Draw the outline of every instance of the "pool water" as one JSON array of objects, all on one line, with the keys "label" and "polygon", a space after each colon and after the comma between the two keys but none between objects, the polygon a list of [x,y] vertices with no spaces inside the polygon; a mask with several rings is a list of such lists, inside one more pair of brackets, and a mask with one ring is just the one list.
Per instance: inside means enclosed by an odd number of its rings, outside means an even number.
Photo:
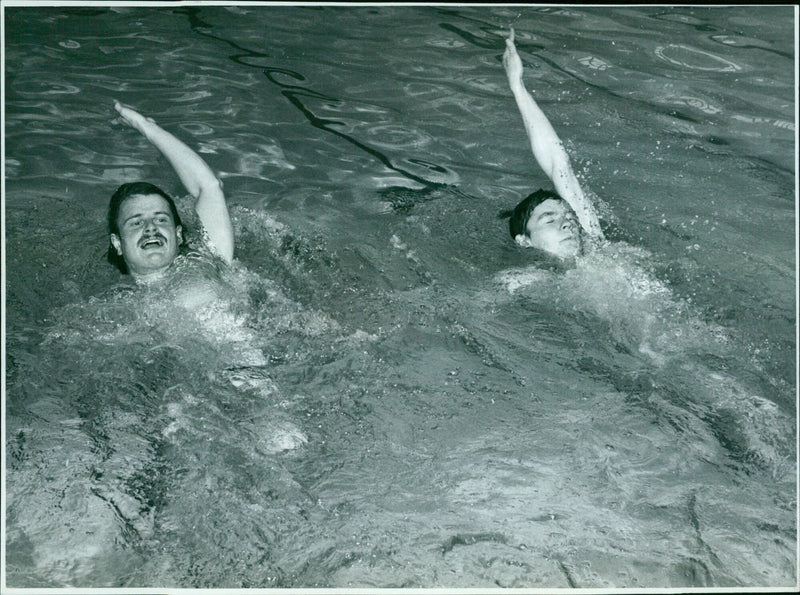
[{"label": "pool water", "polygon": [[[797,584],[795,10],[789,7],[257,6],[95,7],[5,7],[5,586],[12,588],[611,588],[790,587]],[[230,269],[178,276],[168,288],[136,288],[105,262],[107,200],[120,183],[144,178],[180,197],[180,183],[149,143],[115,120],[114,99],[134,106],[198,150],[224,182],[236,232],[236,261]],[[498,213],[547,181],[533,159],[500,62],[509,25],[514,27],[527,85],[564,140],[583,184],[597,205],[610,243],[567,268],[547,266],[513,243]],[[192,228],[190,203],[178,201]]]}]

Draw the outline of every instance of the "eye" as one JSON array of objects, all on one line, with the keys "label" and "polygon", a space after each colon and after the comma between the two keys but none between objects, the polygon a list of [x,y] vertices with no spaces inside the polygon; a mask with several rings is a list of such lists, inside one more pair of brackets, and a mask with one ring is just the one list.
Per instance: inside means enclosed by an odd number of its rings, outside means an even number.
[{"label": "eye", "polygon": [[166,216],[160,216],[156,218],[156,222],[160,224],[166,224],[170,222],[170,219]]}]

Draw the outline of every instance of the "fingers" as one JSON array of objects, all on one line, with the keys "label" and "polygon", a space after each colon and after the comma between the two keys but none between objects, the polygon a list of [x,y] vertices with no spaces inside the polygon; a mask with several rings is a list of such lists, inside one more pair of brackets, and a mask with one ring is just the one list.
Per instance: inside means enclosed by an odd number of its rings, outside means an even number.
[{"label": "fingers", "polygon": [[507,50],[510,51],[516,51],[515,44],[514,45],[515,36],[514,29],[510,27],[510,32],[509,36],[505,39]]},{"label": "fingers", "polygon": [[132,120],[136,118],[136,117],[150,120],[150,118],[146,118],[134,109],[128,106],[121,104],[119,101],[115,100],[114,105],[115,110],[126,120]]},{"label": "fingers", "polygon": [[126,111],[130,111],[118,101],[114,99],[114,110],[118,113],[120,121],[132,126],[129,115]]},{"label": "fingers", "polygon": [[147,123],[156,123],[150,118],[144,116],[128,106],[122,104],[118,101],[114,99],[114,107],[123,122],[143,133]]},{"label": "fingers", "polygon": [[124,119],[127,113],[135,111],[130,108],[122,104],[118,100],[114,100],[114,108]]}]

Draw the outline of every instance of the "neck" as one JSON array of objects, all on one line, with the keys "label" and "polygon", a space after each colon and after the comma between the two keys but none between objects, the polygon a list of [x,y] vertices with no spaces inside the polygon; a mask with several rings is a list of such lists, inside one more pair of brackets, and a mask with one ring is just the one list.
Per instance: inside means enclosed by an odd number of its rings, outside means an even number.
[{"label": "neck", "polygon": [[138,272],[130,271],[129,273],[136,283],[147,285],[157,283],[167,277],[167,272],[170,266],[163,267],[164,268],[146,272]]}]

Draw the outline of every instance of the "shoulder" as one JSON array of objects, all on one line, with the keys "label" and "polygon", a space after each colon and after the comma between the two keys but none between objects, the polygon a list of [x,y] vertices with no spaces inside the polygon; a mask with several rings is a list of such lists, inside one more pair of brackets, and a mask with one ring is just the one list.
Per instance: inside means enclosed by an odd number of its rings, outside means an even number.
[{"label": "shoulder", "polygon": [[192,222],[191,231],[187,234],[185,242],[179,255],[179,258],[194,260],[203,260],[214,263],[217,267],[226,267],[230,265],[225,259],[211,238],[208,232],[202,223],[199,219]]},{"label": "shoulder", "polygon": [[200,239],[196,239],[191,242],[185,244],[176,258],[173,264],[177,273],[187,273],[192,270],[198,273],[200,269],[205,271],[204,277],[220,277],[229,267],[228,263],[218,254],[210,242]]}]

